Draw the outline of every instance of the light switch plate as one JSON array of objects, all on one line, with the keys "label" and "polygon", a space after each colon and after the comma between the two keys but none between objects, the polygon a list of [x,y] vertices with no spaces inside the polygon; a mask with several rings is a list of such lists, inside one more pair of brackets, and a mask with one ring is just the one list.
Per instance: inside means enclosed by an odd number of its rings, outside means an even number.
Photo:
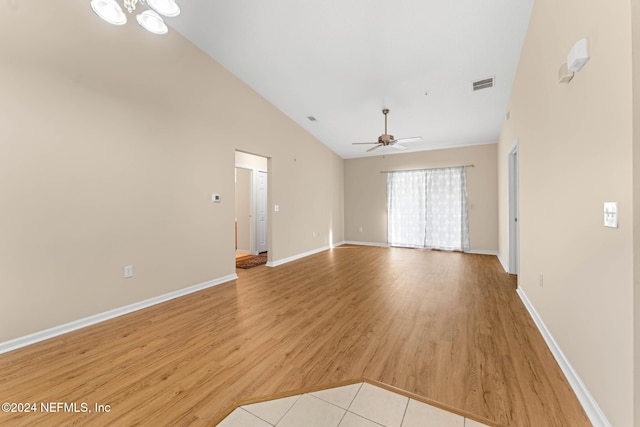
[{"label": "light switch plate", "polygon": [[275,212],[279,212],[279,205],[274,205],[274,210]]},{"label": "light switch plate", "polygon": [[617,202],[604,202],[604,227],[618,228],[618,206]]},{"label": "light switch plate", "polygon": [[220,203],[221,199],[220,195],[218,194],[212,194],[212,201],[216,203]]},{"label": "light switch plate", "polygon": [[133,277],[133,265],[126,265],[128,266],[124,266],[124,278],[129,278]]}]

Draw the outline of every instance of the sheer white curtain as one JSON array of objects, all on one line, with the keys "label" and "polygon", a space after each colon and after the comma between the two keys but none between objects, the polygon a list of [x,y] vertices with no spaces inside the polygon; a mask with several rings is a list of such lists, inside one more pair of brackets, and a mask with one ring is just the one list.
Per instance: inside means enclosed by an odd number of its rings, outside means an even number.
[{"label": "sheer white curtain", "polygon": [[388,243],[393,246],[413,247],[464,251],[469,250],[469,232],[467,206],[466,175],[464,167],[395,172],[388,173],[387,183],[388,209]]},{"label": "sheer white curtain", "polygon": [[403,171],[388,173],[387,184],[388,206],[388,243],[394,246],[417,247],[425,247],[426,237],[426,202],[425,198],[426,190],[426,171]]}]

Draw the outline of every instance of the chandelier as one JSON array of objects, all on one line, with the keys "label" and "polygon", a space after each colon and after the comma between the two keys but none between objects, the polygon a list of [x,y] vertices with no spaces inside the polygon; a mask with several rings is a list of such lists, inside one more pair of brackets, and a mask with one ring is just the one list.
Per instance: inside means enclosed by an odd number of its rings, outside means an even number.
[{"label": "chandelier", "polygon": [[[140,26],[152,33],[157,34],[167,34],[168,28],[160,15],[167,17],[174,17],[180,14],[180,9],[174,0],[121,0],[126,10],[131,14],[136,10],[136,6],[142,5],[148,7],[137,15],[136,19]],[[127,21],[127,17],[117,0],[91,0],[91,8],[100,18],[109,23],[115,25],[124,25]]]}]

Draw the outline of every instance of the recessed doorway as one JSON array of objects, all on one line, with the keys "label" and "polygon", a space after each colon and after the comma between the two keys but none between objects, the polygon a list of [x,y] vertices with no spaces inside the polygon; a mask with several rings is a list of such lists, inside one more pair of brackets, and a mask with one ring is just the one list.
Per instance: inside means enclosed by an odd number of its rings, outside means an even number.
[{"label": "recessed doorway", "polygon": [[268,189],[268,160],[264,157],[243,152],[236,151],[235,160],[235,193],[236,197],[235,210],[235,230],[236,258],[251,255],[257,255],[268,251],[268,217]]}]

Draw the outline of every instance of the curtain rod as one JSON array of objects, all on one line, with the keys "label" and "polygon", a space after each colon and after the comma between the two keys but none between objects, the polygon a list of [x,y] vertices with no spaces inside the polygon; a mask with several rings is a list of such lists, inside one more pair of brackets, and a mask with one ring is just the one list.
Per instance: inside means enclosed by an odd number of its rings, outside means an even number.
[{"label": "curtain rod", "polygon": [[473,164],[468,164],[470,165],[458,166],[453,166],[436,168],[432,168],[414,169],[402,170],[384,171],[380,171],[380,173],[404,172],[413,171],[433,170],[440,169],[445,169],[458,167],[471,168],[475,167],[475,165]]}]

